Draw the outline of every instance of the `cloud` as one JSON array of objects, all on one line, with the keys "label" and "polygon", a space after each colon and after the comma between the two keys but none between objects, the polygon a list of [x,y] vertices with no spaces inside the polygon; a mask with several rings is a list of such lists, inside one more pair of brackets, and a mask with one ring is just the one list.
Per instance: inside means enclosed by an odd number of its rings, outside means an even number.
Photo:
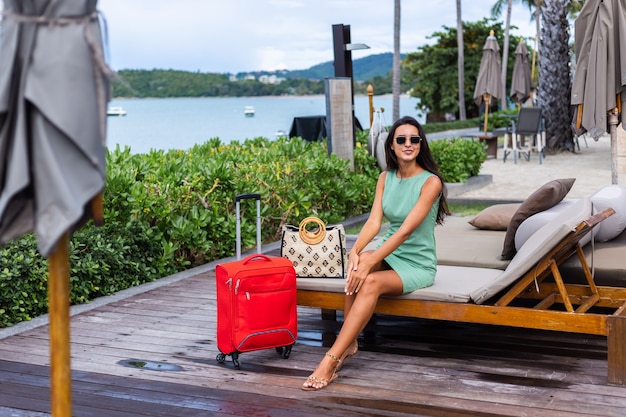
[{"label": "cloud", "polygon": [[[352,42],[369,44],[371,50],[353,52],[353,58],[393,51],[393,2],[376,0],[243,0],[217,1],[193,0],[99,0],[98,7],[108,22],[111,63],[114,69],[135,68],[168,68],[194,71],[227,73],[284,68],[292,70],[306,68],[319,63],[333,60],[332,24],[350,24]],[[410,52],[430,42],[427,37],[444,26],[456,27],[456,10],[453,2],[421,2],[404,0],[401,6],[401,52]],[[493,0],[477,0],[463,3],[463,20],[476,21],[488,16]],[[534,25],[530,23],[528,9],[515,5],[513,23],[524,28],[517,34],[534,35]]]}]

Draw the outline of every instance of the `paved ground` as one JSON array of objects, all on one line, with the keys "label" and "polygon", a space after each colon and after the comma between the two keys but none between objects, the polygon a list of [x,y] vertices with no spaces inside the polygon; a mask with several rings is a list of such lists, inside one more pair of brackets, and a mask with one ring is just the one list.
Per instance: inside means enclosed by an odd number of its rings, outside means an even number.
[{"label": "paved ground", "polygon": [[[574,198],[591,195],[603,186],[611,184],[611,160],[610,137],[606,134],[597,141],[590,137],[585,140],[582,136],[579,140],[580,149],[575,152],[561,152],[557,154],[547,154],[540,166],[537,155],[533,154],[528,162],[522,158],[515,164],[510,154],[505,163],[502,158],[502,149],[498,149],[498,158],[484,161],[480,174],[491,175],[493,181],[485,186],[470,191],[464,192],[456,196],[460,198],[475,199],[523,200],[542,185],[551,180],[562,178],[577,178],[567,197]],[[620,173],[617,184],[626,184],[626,173]]]}]

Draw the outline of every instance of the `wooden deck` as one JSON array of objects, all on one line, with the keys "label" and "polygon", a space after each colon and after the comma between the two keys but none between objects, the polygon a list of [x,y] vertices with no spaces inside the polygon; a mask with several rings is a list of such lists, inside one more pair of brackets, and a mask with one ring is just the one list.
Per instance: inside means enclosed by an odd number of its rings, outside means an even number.
[{"label": "wooden deck", "polygon": [[[321,319],[319,310],[301,307],[299,311],[299,338],[289,359],[282,359],[272,350],[241,354],[241,370],[235,370],[229,361],[221,365],[217,363],[214,269],[209,270],[72,316],[73,416],[121,417],[134,416],[321,416],[623,416],[626,408],[626,388],[606,385],[606,338],[573,334],[378,316],[370,324],[360,339],[361,351],[342,368],[338,382],[319,392],[305,392],[299,388],[333,339],[340,323]],[[42,326],[0,340],[0,416],[45,416],[49,411],[49,377],[48,326]]]}]

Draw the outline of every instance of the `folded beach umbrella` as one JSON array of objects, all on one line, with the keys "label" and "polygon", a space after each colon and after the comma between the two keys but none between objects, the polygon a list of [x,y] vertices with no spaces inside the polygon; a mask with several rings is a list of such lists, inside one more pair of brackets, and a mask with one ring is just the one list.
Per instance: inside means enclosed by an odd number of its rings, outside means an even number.
[{"label": "folded beach umbrella", "polygon": [[581,135],[587,132],[596,140],[606,132],[610,132],[612,164],[612,181],[617,184],[617,146],[616,127],[619,123],[623,106],[626,102],[626,52],[623,48],[626,43],[626,0],[587,0],[575,22],[575,46],[576,60],[571,99],[571,104],[576,106],[573,123],[575,134]]},{"label": "folded beach umbrella", "polygon": [[99,19],[96,10],[97,0],[4,0],[0,50],[0,245],[32,230],[36,234],[41,255],[49,257],[49,292],[52,407],[53,415],[70,415],[58,409],[67,407],[69,396],[69,273],[68,234],[92,217],[101,219],[100,197],[105,181],[106,104],[109,98],[109,71],[104,61]]},{"label": "folded beach umbrella", "polygon": [[513,70],[510,94],[511,99],[519,105],[527,100],[530,96],[532,85],[527,46],[522,38],[520,41],[515,51],[515,62]]},{"label": "folded beach umbrella", "polygon": [[484,129],[485,135],[487,130],[488,116],[489,109],[492,97],[497,101],[503,96],[503,88],[501,78],[501,67],[500,48],[494,35],[494,31],[491,31],[483,48],[483,54],[481,60],[473,98],[478,106],[483,102],[485,103],[485,118]]}]

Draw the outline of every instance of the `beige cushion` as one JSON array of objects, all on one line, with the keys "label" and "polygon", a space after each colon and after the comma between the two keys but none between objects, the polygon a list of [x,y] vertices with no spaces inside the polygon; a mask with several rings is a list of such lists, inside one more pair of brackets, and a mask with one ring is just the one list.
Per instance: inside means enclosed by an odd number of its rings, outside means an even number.
[{"label": "beige cushion", "polygon": [[593,207],[594,214],[599,212],[609,207],[615,210],[614,214],[600,223],[594,230],[594,238],[596,242],[605,242],[613,239],[619,235],[626,227],[626,187],[614,184],[603,187],[590,197]]},{"label": "beige cushion", "polygon": [[[469,301],[471,292],[480,287],[488,285],[496,280],[503,274],[502,270],[483,268],[460,267],[450,266],[438,266],[436,277],[432,286],[414,291],[414,292],[397,297],[389,297],[392,298],[397,298],[453,302],[465,303]],[[345,280],[341,279],[315,278],[297,278],[297,290],[312,290],[339,293],[343,293]]]},{"label": "beige cushion", "polygon": [[520,206],[511,220],[507,229],[502,252],[502,259],[512,259],[516,252],[515,243],[515,234],[520,224],[526,219],[534,214],[552,207],[563,200],[573,185],[575,178],[553,180],[545,184],[529,196]]},{"label": "beige cushion", "polygon": [[561,212],[551,221],[542,227],[527,240],[517,253],[501,276],[494,282],[472,292],[471,297],[477,304],[481,304],[514,282],[533,267],[543,256],[582,222],[591,216],[591,202],[587,196],[578,200]]},{"label": "beige cushion", "polygon": [[[597,285],[605,286],[626,287],[626,263],[624,259],[626,244],[626,230],[610,241],[590,243],[583,248],[587,263],[594,277],[594,280]],[[559,269],[566,283],[586,283],[585,275],[577,255],[573,255],[562,264]],[[594,231],[603,223],[609,219],[606,219],[593,229]]]},{"label": "beige cushion", "polygon": [[511,219],[522,203],[508,203],[506,204],[496,204],[486,208],[469,220],[469,224],[479,229],[502,231],[506,231]]},{"label": "beige cushion", "polygon": [[484,230],[478,229],[468,224],[468,217],[447,216],[443,224],[435,227],[436,252],[438,265],[460,266],[490,268],[504,270],[510,261],[501,259],[500,254],[505,233],[504,231]]}]

